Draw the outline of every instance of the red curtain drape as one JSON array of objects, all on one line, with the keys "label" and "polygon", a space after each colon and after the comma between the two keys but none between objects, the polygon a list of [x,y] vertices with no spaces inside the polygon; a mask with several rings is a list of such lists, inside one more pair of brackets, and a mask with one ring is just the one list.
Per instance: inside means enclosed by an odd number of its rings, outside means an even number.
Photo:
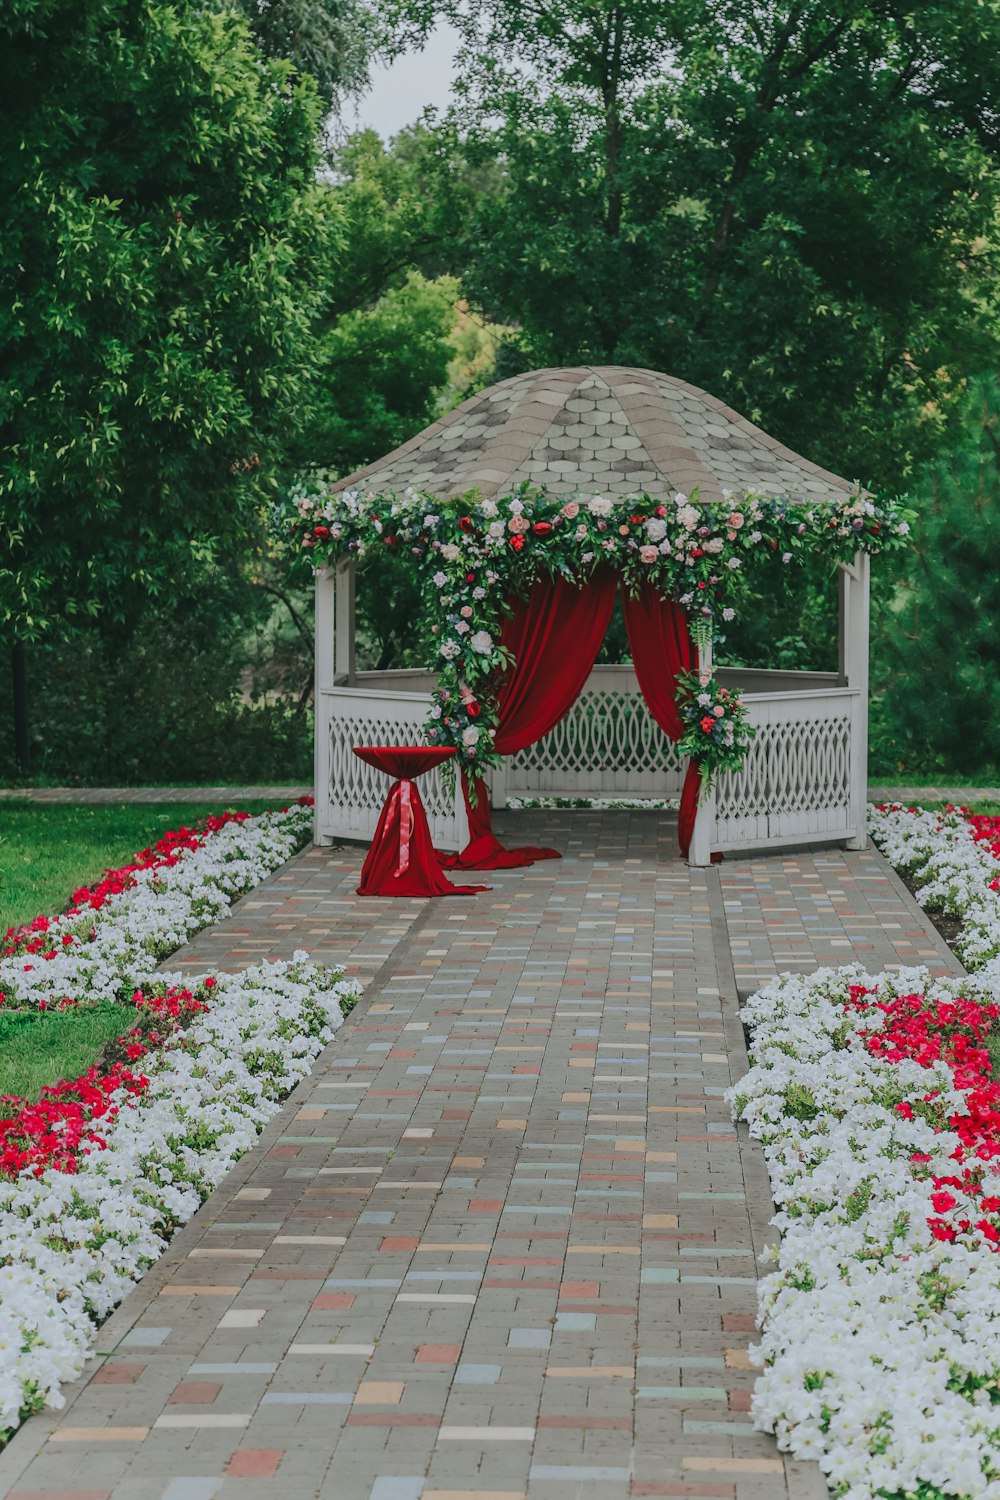
[{"label": "red curtain drape", "polygon": [[[498,728],[494,746],[501,754],[512,754],[536,742],[564,716],[582,691],[610,623],[617,585],[616,573],[609,568],[600,569],[583,588],[560,577],[541,577],[534,584],[527,599],[515,602],[513,614],[504,621],[500,643],[512,652],[515,664],[502,677],[498,692]],[[538,859],[559,857],[558,850],[529,846],[505,850],[493,834],[488,789],[481,777],[476,781],[474,806],[463,776],[471,840],[464,850],[445,861],[449,866],[467,869],[494,869],[526,865]]]},{"label": "red curtain drape", "polygon": [[[673,599],[659,595],[651,585],[645,585],[632,597],[623,587],[623,605],[626,627],[632,658],[641,692],[656,722],[672,740],[677,741],[684,731],[676,704],[676,684],[678,674],[692,669],[697,660],[684,610]],[[682,791],[678,828],[681,855],[687,856],[693,831],[700,786],[700,772],[693,760],[688,766]]]}]

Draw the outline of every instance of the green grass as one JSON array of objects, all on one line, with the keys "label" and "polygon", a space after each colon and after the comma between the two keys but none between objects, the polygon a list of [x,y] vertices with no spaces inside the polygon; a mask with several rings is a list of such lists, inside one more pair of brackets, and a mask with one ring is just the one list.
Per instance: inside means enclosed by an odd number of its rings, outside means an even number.
[{"label": "green grass", "polygon": [[[191,824],[207,814],[222,811],[218,804],[166,803],[88,805],[76,804],[40,804],[20,800],[0,802],[0,935],[9,927],[28,921],[38,914],[55,915],[65,909],[74,890],[99,878],[105,868],[126,864],[135,852],[149,845],[169,829]],[[238,802],[233,807],[256,813],[271,805],[263,802]]]},{"label": "green grass", "polygon": [[135,1019],[128,1006],[103,1005],[98,1007],[60,1012],[14,1012],[0,1015],[0,1095],[16,1095],[34,1101],[43,1086],[67,1078],[76,1078],[95,1062],[105,1044],[133,1024]]}]

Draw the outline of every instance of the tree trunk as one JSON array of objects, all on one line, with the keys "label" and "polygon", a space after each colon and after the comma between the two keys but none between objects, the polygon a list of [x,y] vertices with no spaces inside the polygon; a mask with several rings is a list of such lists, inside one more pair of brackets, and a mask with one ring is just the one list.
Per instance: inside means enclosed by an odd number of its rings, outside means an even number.
[{"label": "tree trunk", "polygon": [[12,649],[12,674],[15,759],[19,773],[25,777],[30,773],[30,750],[28,716],[27,655],[24,642],[15,642]]}]

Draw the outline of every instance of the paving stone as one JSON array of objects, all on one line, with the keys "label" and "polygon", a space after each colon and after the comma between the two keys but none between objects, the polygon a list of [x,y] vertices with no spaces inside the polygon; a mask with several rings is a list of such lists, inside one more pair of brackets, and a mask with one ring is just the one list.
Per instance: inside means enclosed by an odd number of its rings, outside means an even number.
[{"label": "paving stone", "polygon": [[361,976],[366,996],[266,1133],[114,1317],[113,1355],[73,1388],[65,1412],[30,1420],[0,1459],[0,1490],[20,1500],[202,1500],[272,1500],[277,1492],[341,1500],[568,1500],[568,1496],[702,1496],[728,1500],[817,1500],[826,1492],[818,1467],[786,1458],[749,1424],[757,1253],[772,1235],[766,1170],[756,1147],[732,1128],[722,1094],[746,1066],[735,994],[783,971],[860,958],[872,968],[926,961],[943,972],[959,968],[878,854],[816,849],[690,870],[676,858],[672,818],[640,811],[506,814],[515,840],[559,845],[565,858],[488,876],[493,888],[470,903],[359,900],[354,894],[363,850],[308,849],[169,962],[172,969],[230,968],[304,948]]}]

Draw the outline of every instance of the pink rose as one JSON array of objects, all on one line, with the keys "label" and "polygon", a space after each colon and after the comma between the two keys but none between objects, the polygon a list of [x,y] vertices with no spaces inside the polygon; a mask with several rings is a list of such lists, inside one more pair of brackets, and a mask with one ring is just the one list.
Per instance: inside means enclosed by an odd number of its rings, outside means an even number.
[{"label": "pink rose", "polygon": [[568,519],[574,519],[579,513],[579,504],[573,500],[563,505],[561,513]]},{"label": "pink rose", "polygon": [[645,564],[651,564],[657,561],[659,554],[657,547],[650,545],[645,545],[640,548],[640,559]]},{"label": "pink rose", "polygon": [[530,523],[527,518],[519,514],[511,517],[508,523],[509,531],[515,534],[522,534],[528,531],[530,527]]}]

